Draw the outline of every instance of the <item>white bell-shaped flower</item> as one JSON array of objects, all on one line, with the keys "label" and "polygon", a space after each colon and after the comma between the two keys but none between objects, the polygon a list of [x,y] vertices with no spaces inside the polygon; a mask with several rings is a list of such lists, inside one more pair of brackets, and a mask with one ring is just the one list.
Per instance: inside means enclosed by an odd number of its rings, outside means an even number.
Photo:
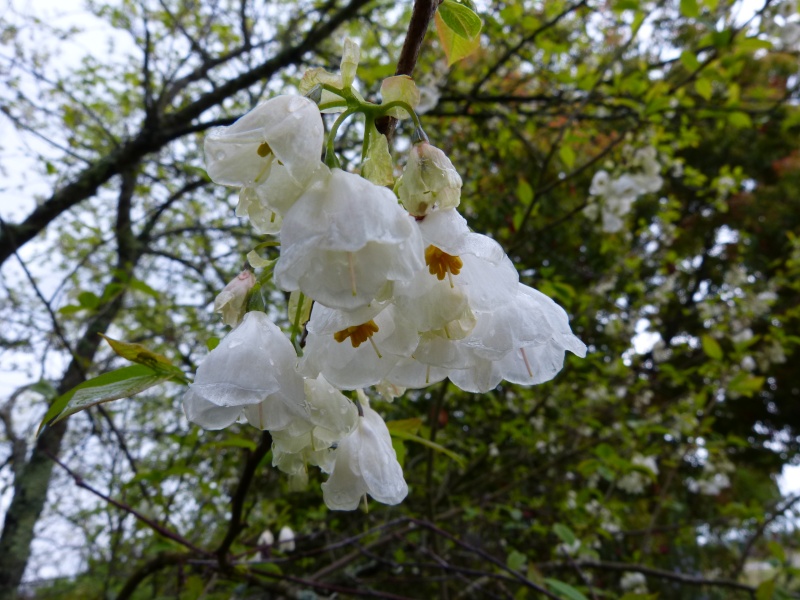
[{"label": "white bell-shaped flower", "polygon": [[320,159],[324,135],[324,128],[319,110],[311,100],[298,96],[277,96],[257,106],[230,126],[213,128],[207,135],[205,141],[206,168],[211,179],[217,183],[242,188],[237,215],[250,217],[259,233],[274,233],[279,229],[279,219],[310,183],[325,173]]},{"label": "white bell-shaped flower", "polygon": [[396,308],[390,305],[383,308],[379,305],[351,312],[339,311],[315,303],[309,323],[305,351],[298,368],[305,376],[314,377],[320,372],[332,384],[341,389],[355,389],[379,384],[401,358],[409,356],[417,344],[419,336],[415,328],[399,314]]},{"label": "white bell-shaped flower", "polygon": [[302,488],[307,481],[307,465],[312,464],[329,473],[333,467],[333,453],[331,449],[343,438],[350,434],[357,424],[358,414],[354,403],[344,396],[321,376],[314,379],[308,379],[304,381],[309,428],[298,435],[293,435],[288,431],[273,432],[273,465],[292,477],[291,488]]},{"label": "white bell-shaped flower", "polygon": [[254,187],[265,182],[276,159],[296,182],[303,182],[319,165],[324,135],[324,129],[321,116],[317,107],[312,101],[304,97],[283,95],[275,97],[260,104],[231,125],[210,130],[205,139],[206,166],[209,175],[214,182],[224,185],[239,187],[244,186]]},{"label": "white bell-shaped flower", "polygon": [[334,168],[328,177],[310,187],[285,216],[281,233],[281,255],[276,265],[274,275],[276,284],[282,289],[289,291],[299,290],[319,303],[329,307],[351,310],[368,305],[375,298],[387,296],[391,289],[391,282],[411,279],[424,265],[421,235],[412,218],[400,207],[391,191],[373,184],[359,176]]},{"label": "white bell-shaped flower", "polygon": [[244,414],[250,423],[262,429],[282,430],[307,420],[302,379],[296,371],[296,354],[291,343],[279,328],[263,312],[248,312],[240,325],[230,332],[199,366],[195,379],[184,396],[184,409],[189,420],[207,429],[219,429],[229,426]]},{"label": "white bell-shaped flower", "polygon": [[449,159],[442,151],[426,142],[420,142],[412,146],[403,174],[398,180],[395,189],[403,205],[412,215],[423,216],[435,210],[447,210],[459,206],[462,180]]},{"label": "white bell-shaped flower", "polygon": [[363,407],[363,417],[359,418],[357,426],[351,434],[340,442],[335,452],[335,464],[330,478],[322,484],[323,496],[326,505],[332,510],[353,510],[357,508],[363,496],[367,494],[381,503],[392,505],[400,503],[407,496],[408,488],[403,476],[403,472],[392,446],[390,433],[382,418],[366,404]]},{"label": "white bell-shaped flower", "polygon": [[567,313],[551,299],[533,288],[519,284],[517,293],[512,302],[495,311],[478,315],[478,323],[471,335],[459,344],[472,350],[470,365],[465,369],[453,370],[449,375],[454,384],[467,392],[484,393],[494,388],[503,380],[526,385],[534,385],[551,380],[563,368],[564,354],[566,349],[581,357],[586,355],[586,347],[570,330]]}]

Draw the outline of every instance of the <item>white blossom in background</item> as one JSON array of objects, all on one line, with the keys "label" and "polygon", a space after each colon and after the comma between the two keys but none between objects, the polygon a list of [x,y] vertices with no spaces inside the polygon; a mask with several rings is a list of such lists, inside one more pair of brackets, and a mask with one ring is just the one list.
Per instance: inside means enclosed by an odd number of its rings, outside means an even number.
[{"label": "white blossom in background", "polygon": [[687,488],[692,492],[710,496],[717,496],[721,491],[730,487],[731,483],[729,475],[735,471],[734,465],[726,458],[722,456],[716,456],[706,460],[703,465],[703,472],[701,476],[696,478],[692,477],[686,479]]},{"label": "white blossom in background", "polygon": [[293,552],[296,548],[294,531],[288,526],[283,526],[280,530],[278,538],[278,550],[286,553]]},{"label": "white blossom in background", "polygon": [[[652,483],[653,478],[639,471],[631,471],[618,479],[616,484],[619,489],[631,494],[643,494],[647,486]],[[651,472],[653,476],[658,475],[659,471],[655,456],[647,456],[637,455],[632,458],[631,462],[633,465],[641,467]]]},{"label": "white blossom in background", "polygon": [[624,218],[630,211],[635,201],[644,194],[659,192],[662,186],[661,167],[657,159],[657,150],[651,146],[635,150],[630,165],[634,170],[630,173],[626,173],[614,178],[605,170],[598,170],[593,177],[589,191],[591,199],[583,211],[584,215],[591,220],[600,220],[603,231],[609,233],[619,232],[624,227]]},{"label": "white blossom in background", "polygon": [[646,583],[646,578],[644,574],[637,572],[625,572],[620,580],[620,587],[625,592],[636,594],[647,594],[648,591]]}]

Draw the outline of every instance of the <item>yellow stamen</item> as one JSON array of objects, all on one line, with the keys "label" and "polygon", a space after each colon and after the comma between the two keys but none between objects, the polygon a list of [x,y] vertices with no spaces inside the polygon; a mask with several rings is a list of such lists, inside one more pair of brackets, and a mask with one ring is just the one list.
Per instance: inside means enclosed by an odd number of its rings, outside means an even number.
[{"label": "yellow stamen", "polygon": [[463,261],[457,256],[451,255],[444,252],[435,246],[431,245],[425,250],[425,258],[426,264],[429,268],[430,274],[434,275],[441,281],[448,275],[451,287],[453,287],[452,275],[458,275],[463,265]]},{"label": "yellow stamen", "polygon": [[370,320],[365,323],[358,325],[348,327],[333,334],[335,341],[341,343],[349,337],[353,348],[356,348],[369,339],[380,359],[381,356],[371,338],[379,329],[374,320]]},{"label": "yellow stamen", "polygon": [[525,352],[524,348],[520,348],[520,351],[522,356],[529,376],[533,378],[533,375],[532,370]]}]

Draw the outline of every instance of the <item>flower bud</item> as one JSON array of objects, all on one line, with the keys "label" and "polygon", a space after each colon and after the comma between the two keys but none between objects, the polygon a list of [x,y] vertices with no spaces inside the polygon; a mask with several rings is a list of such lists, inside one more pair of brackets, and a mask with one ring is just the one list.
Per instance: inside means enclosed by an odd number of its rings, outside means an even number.
[{"label": "flower bud", "polygon": [[426,142],[422,142],[412,147],[408,161],[402,176],[398,181],[395,189],[403,205],[412,215],[423,216],[435,209],[444,210],[457,207],[460,202],[460,195],[462,180],[444,152]]},{"label": "flower bud", "polygon": [[246,309],[247,298],[250,290],[254,287],[256,280],[255,276],[250,270],[244,270],[237,277],[227,284],[223,290],[216,298],[214,304],[214,311],[222,314],[223,322],[232,327],[238,326],[244,316]]}]

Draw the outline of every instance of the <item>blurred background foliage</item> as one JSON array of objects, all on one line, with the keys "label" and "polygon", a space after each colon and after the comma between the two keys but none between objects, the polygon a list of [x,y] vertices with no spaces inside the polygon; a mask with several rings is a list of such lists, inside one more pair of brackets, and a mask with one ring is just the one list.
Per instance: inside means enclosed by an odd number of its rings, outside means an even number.
[{"label": "blurred background foliage", "polygon": [[[293,92],[306,67],[336,68],[345,34],[361,41],[360,90],[376,100],[381,80],[393,74],[413,6],[379,0],[124,0],[87,3],[68,18],[48,18],[12,2],[0,17],[2,141],[0,328],[0,486],[5,521],[0,543],[0,598],[541,598],[784,598],[798,595],[797,490],[780,493],[776,476],[800,460],[800,380],[793,366],[800,338],[800,112],[797,105],[800,16],[795,0],[736,1],[553,0],[477,3],[484,26],[478,51],[449,68],[431,27],[414,74],[428,101],[422,121],[432,143],[446,150],[464,180],[461,208],[473,229],[498,239],[519,269],[521,280],[556,299],[570,313],[573,330],[590,348],[585,361],[570,355],[556,380],[533,388],[504,384],[485,396],[466,394],[445,382],[378,406],[387,420],[418,419],[405,426],[463,457],[463,464],[419,444],[397,441],[411,491],[403,505],[345,513],[328,512],[314,474],[307,492],[289,492],[286,478],[271,467],[270,438],[243,424],[220,432],[198,430],[184,419],[178,385],[91,409],[34,438],[38,423],[54,396],[119,363],[96,333],[148,345],[191,373],[226,328],[210,310],[215,295],[241,269],[246,253],[262,241],[235,213],[236,193],[211,184],[203,171],[202,139],[208,127],[229,123],[270,95]],[[653,147],[664,183],[658,192],[640,195],[618,231],[606,232],[592,214],[591,178],[602,168],[614,177],[636,171],[637,151]],[[351,120],[336,142],[347,168],[358,170],[361,124]],[[263,531],[292,527],[297,547],[264,546]],[[284,294],[266,288],[264,294],[274,318],[286,326]],[[393,144],[399,174],[411,132],[401,121]]]}]

